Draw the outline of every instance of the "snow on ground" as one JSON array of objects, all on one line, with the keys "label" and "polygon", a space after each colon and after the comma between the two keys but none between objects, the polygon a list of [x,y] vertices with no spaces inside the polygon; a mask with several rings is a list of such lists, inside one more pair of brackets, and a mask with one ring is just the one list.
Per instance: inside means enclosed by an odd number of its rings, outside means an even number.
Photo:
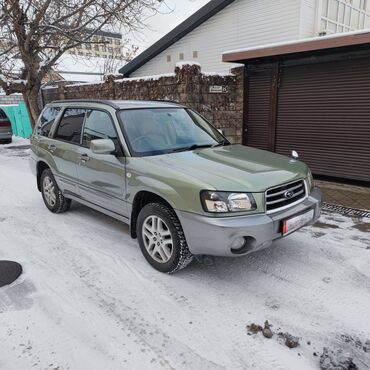
[{"label": "snow on ground", "polygon": [[[127,226],[106,216],[76,204],[66,213],[56,216],[47,210],[28,167],[28,150],[23,147],[17,149],[0,146],[0,260],[8,259],[20,262],[25,269],[21,278],[10,286],[0,288],[0,369],[228,369],[319,369],[319,359],[312,352],[322,353],[324,347],[351,353],[360,369],[368,369],[370,350],[365,344],[370,337],[370,220],[353,219],[336,214],[325,213],[316,227],[307,228],[276,243],[269,249],[241,258],[211,258],[195,263],[177,274],[167,275],[155,271],[144,260],[135,240],[130,239]],[[247,335],[246,324],[262,324],[268,318],[274,332],[288,332],[300,338],[300,347],[288,349],[277,336],[267,340],[262,334]]]}]

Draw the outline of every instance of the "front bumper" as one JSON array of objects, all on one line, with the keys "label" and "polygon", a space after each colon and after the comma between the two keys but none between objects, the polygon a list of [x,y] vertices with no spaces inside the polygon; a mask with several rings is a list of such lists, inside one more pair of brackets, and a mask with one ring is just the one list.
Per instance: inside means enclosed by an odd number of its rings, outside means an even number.
[{"label": "front bumper", "polygon": [[[176,211],[183,228],[189,249],[193,255],[235,256],[245,255],[254,251],[268,247],[273,241],[282,237],[281,231],[282,221],[309,210],[313,208],[314,212],[313,219],[304,226],[315,224],[321,213],[321,203],[322,197],[321,192],[318,188],[314,188],[309,197],[299,204],[281,212],[273,214],[257,214],[248,216],[224,217],[208,217],[181,211]],[[240,237],[244,237],[246,241],[246,245],[239,251],[232,250],[233,242]]]}]

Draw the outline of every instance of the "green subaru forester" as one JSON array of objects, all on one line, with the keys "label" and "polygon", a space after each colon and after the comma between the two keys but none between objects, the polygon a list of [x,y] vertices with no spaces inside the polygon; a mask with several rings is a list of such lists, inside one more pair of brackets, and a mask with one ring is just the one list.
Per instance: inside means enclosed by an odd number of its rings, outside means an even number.
[{"label": "green subaru forester", "polygon": [[42,112],[31,140],[31,167],[37,179],[37,184],[47,208],[54,213],[66,212],[73,200],[130,224],[131,237],[138,238],[143,255],[152,266],[162,272],[174,272],[188,265],[195,255],[241,256],[269,246],[273,241],[314,222],[319,218],[321,207],[321,191],[315,187],[309,168],[295,156],[291,158],[237,144],[233,145],[215,128],[196,112],[184,106],[169,102],[72,100],[49,103]]}]

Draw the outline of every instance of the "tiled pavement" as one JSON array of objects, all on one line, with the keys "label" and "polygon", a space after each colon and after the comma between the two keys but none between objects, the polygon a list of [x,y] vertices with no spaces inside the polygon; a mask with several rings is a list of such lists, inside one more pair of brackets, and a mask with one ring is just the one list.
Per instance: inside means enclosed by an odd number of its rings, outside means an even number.
[{"label": "tiled pavement", "polygon": [[322,190],[323,194],[323,201],[327,203],[340,205],[351,208],[366,210],[370,210],[370,187],[363,187],[333,182],[315,180],[318,187]]}]

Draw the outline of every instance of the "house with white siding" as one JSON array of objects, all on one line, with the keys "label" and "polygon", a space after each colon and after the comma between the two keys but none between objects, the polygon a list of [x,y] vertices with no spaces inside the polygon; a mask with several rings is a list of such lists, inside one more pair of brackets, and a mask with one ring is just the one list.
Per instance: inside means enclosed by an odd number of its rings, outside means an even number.
[{"label": "house with white siding", "polygon": [[118,71],[126,77],[137,77],[169,73],[173,72],[178,62],[191,61],[199,63],[206,72],[226,73],[236,65],[222,62],[222,53],[226,51],[300,39],[335,33],[358,30],[370,27],[370,0],[212,0],[178,26]]}]

